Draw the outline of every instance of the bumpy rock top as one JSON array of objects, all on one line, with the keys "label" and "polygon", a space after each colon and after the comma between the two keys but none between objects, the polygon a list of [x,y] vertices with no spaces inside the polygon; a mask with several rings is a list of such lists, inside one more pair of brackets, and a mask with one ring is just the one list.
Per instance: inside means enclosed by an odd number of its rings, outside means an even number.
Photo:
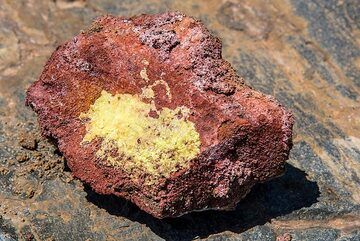
[{"label": "bumpy rock top", "polygon": [[293,122],[291,114],[270,96],[266,96],[247,87],[221,55],[221,43],[198,21],[179,13],[166,13],[157,15],[142,15],[128,19],[120,17],[106,16],[97,19],[90,28],[57,48],[47,63],[41,76],[28,90],[26,101],[38,114],[43,134],[56,140],[75,176],[90,184],[97,192],[107,194],[113,193],[131,200],[143,209],[159,217],[174,216],[196,209],[233,207],[256,181],[263,181],[280,174],[291,147],[291,130]]}]

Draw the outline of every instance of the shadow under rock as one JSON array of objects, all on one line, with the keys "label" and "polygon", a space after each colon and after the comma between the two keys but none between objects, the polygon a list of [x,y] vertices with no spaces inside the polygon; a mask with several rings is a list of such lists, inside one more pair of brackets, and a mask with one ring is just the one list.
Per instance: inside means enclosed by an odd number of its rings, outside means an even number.
[{"label": "shadow under rock", "polygon": [[89,186],[84,187],[87,194],[87,200],[104,209],[112,215],[125,217],[131,220],[145,224],[155,233],[159,236],[167,240],[191,240],[197,237],[205,238],[212,234],[229,231],[240,233],[255,226],[264,224],[274,218],[291,213],[304,207],[308,207],[317,202],[320,193],[317,184],[306,179],[306,173],[296,168],[289,164],[286,164],[286,171],[284,175],[264,183],[256,185],[248,195],[238,205],[235,211],[211,211],[195,212],[176,218],[170,218],[159,220],[144,212],[131,203],[113,195],[108,196],[95,193]]}]

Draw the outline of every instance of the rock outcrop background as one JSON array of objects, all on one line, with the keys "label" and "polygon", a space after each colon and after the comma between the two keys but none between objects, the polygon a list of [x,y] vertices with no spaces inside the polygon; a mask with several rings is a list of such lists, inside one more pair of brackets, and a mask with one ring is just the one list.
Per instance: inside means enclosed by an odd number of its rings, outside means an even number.
[{"label": "rock outcrop background", "polygon": [[[358,240],[360,236],[360,101],[360,6],[356,0],[277,0],[273,1],[247,0],[173,1],[167,0],[150,1],[136,0],[113,1],[109,0],[50,1],[44,0],[0,0],[0,240],[191,240],[195,239],[218,240]],[[285,175],[266,183],[257,185],[239,205],[235,211],[229,212],[210,211],[190,214],[174,219],[159,220],[141,211],[133,205],[116,197],[98,195],[79,181],[72,178],[65,161],[51,141],[40,136],[35,114],[24,106],[25,90],[38,78],[47,59],[57,46],[83,29],[96,17],[106,13],[128,16],[143,13],[163,12],[168,10],[178,10],[202,20],[223,41],[223,55],[245,79],[249,85],[265,93],[273,95],[293,112],[296,119],[294,145]]]}]

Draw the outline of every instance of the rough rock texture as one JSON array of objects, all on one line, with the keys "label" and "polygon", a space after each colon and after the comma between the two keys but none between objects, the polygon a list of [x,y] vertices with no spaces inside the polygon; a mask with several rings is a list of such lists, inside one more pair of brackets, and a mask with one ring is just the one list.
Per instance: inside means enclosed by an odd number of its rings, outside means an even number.
[{"label": "rough rock texture", "polygon": [[[357,40],[359,28],[359,5],[357,0],[277,0],[264,2],[263,0],[125,0],[49,1],[27,0],[0,0],[0,239],[11,240],[26,240],[29,236],[36,240],[156,240],[273,240],[290,237],[294,240],[348,241],[360,239],[359,158],[360,109],[359,102],[359,69],[357,57],[360,50]],[[128,202],[114,196],[98,195],[78,180],[73,179],[60,154],[50,142],[40,136],[36,115],[30,108],[24,106],[25,90],[38,78],[46,62],[56,47],[77,34],[92,22],[93,18],[109,13],[124,16],[130,16],[142,13],[154,13],[177,10],[202,20],[208,29],[220,36],[223,44],[223,55],[250,86],[267,94],[271,94],[293,111],[296,121],[294,128],[294,143],[284,176],[253,186],[251,192],[242,200],[234,211],[213,211],[195,212],[173,219],[157,219]],[[23,137],[36,140],[36,149],[30,150],[22,146]]]},{"label": "rough rock texture", "polygon": [[[245,85],[228,63],[221,57],[221,44],[199,21],[176,12],[154,15],[143,15],[128,19],[121,17],[106,16],[98,18],[89,29],[57,48],[47,63],[39,79],[27,91],[26,103],[33,108],[38,115],[42,133],[55,140],[74,175],[87,183],[99,194],[113,194],[130,200],[145,211],[159,218],[178,216],[191,211],[209,209],[233,209],[255,183],[265,181],[282,174],[292,143],[292,133],[293,117],[282,106],[271,97],[262,94]],[[130,142],[132,138],[136,139],[133,147]],[[139,116],[133,113],[144,111]],[[140,126],[149,120],[148,125]],[[110,119],[105,116],[113,114]]]}]

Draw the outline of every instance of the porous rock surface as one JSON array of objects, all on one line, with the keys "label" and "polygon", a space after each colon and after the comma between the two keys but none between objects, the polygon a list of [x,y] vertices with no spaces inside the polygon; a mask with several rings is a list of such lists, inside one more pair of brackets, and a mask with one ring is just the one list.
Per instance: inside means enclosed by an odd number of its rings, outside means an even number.
[{"label": "porous rock surface", "polygon": [[[293,120],[292,115],[270,96],[262,94],[245,85],[232,68],[221,56],[221,42],[215,37],[198,21],[179,13],[166,13],[155,15],[142,15],[128,19],[120,17],[104,16],[97,19],[90,28],[57,48],[47,63],[39,79],[28,89],[26,102],[37,114],[43,134],[55,140],[64,156],[74,176],[89,184],[99,194],[114,194],[129,200],[145,211],[159,218],[178,216],[194,210],[215,209],[227,210],[233,208],[250,190],[255,183],[266,181],[282,174],[292,143],[291,139]],[[113,96],[135,96],[138,100],[152,107],[148,117],[156,119],[159,112],[164,109],[173,110],[180,107],[189,111],[173,118],[183,119],[184,123],[192,123],[196,131],[199,141],[198,152],[189,160],[182,160],[168,175],[156,175],[145,168],[124,169],[118,147],[103,150],[103,156],[98,154],[106,137],[98,137],[84,142],[84,138],[90,130],[91,117],[82,118],[104,93]],[[112,164],[106,161],[110,156],[118,159]],[[148,90],[151,86],[150,95],[145,95],[143,90]],[[131,158],[123,162],[132,163]],[[161,174],[161,166],[156,166]]]}]

